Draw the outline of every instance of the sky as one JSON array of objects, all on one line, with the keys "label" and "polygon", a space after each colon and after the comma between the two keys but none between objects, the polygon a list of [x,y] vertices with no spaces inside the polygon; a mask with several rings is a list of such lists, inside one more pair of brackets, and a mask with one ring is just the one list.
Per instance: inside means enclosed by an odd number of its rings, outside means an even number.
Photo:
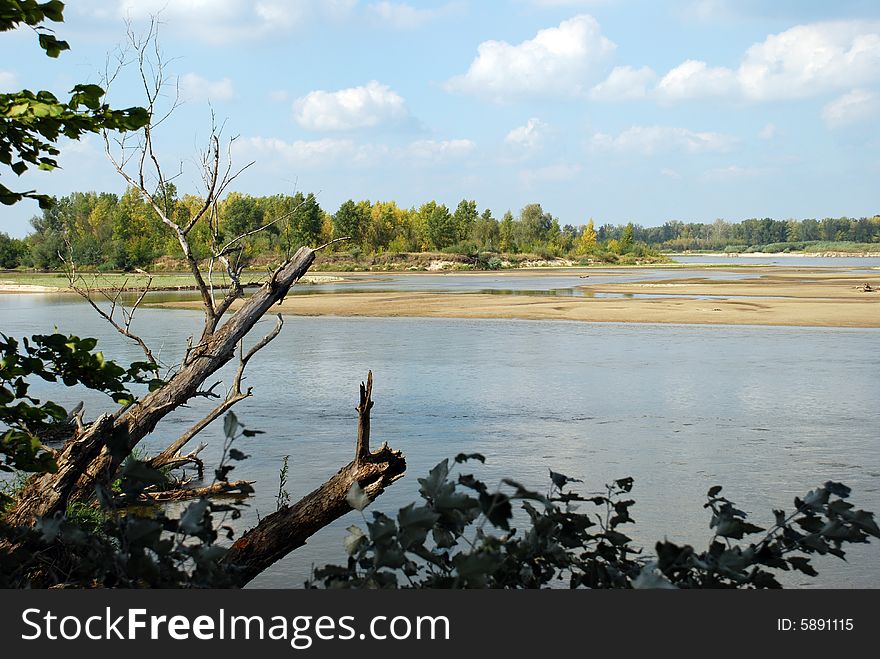
[{"label": "sky", "polygon": [[[314,191],[323,209],[333,213],[345,199],[394,200],[406,208],[434,199],[452,208],[464,197],[500,216],[535,201],[565,224],[633,222],[652,227],[671,219],[710,222],[716,219],[870,216],[880,212],[880,4],[874,0],[667,0],[494,0],[405,2],[357,0],[70,0],[56,34],[72,45],[57,61],[43,55],[29,29],[0,35],[0,91],[47,89],[61,96],[79,82],[101,83],[109,56],[124,42],[127,20],[135,32],[143,32],[151,15],[159,14],[161,51],[183,102],[155,134],[165,169],[184,172],[176,181],[181,193],[198,193],[200,179],[194,165],[210,131],[211,111],[222,122],[237,166],[255,161],[235,182],[234,190],[255,195]],[[59,195],[88,190],[123,192],[126,185],[107,160],[100,136],[78,142],[62,141],[61,170],[27,173],[18,179],[5,167],[0,172],[7,187]],[[108,98],[115,107],[142,104],[136,69],[128,67],[114,81]],[[0,231],[25,236],[37,205],[30,201],[0,209]]]}]

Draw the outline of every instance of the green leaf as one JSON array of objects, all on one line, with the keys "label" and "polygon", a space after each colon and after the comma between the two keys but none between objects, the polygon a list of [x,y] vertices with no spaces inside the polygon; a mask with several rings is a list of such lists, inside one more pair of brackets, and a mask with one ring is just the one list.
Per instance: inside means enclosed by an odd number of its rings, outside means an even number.
[{"label": "green leaf", "polygon": [[227,438],[231,438],[235,435],[236,431],[240,425],[235,414],[232,412],[228,412],[224,419],[224,434]]},{"label": "green leaf", "polygon": [[420,486],[420,493],[424,496],[430,498],[435,498],[440,491],[441,486],[445,483],[448,475],[448,459],[444,460],[431,469],[427,477],[418,479]]},{"label": "green leaf", "polygon": [[347,528],[348,533],[343,542],[346,553],[350,556],[354,555],[366,540],[366,536],[362,530],[358,527],[353,525]]},{"label": "green leaf", "polygon": [[350,487],[346,495],[346,500],[351,507],[356,510],[361,511],[365,509],[370,504],[371,500],[355,480]]},{"label": "green leaf", "polygon": [[206,513],[210,504],[207,499],[200,499],[187,507],[180,519],[178,526],[180,530],[190,535],[197,535],[204,530]]}]

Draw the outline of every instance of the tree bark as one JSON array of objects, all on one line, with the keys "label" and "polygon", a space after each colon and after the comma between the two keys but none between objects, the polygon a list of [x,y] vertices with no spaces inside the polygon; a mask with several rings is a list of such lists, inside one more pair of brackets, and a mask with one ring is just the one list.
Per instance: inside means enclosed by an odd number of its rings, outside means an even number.
[{"label": "tree bark", "polygon": [[236,541],[224,557],[224,561],[234,573],[237,586],[243,586],[275,562],[306,543],[307,539],[316,532],[353,509],[347,496],[353,485],[358,484],[362,491],[372,500],[381,494],[386,487],[404,475],[406,464],[403,454],[390,448],[385,444],[376,452],[369,452],[372,379],[370,370],[366,383],[360,384],[360,400],[357,408],[358,422],[355,459],[318,488],[291,506],[286,506],[261,520],[259,524]]},{"label": "tree bark", "polygon": [[[57,459],[59,470],[55,473],[44,474],[30,480],[6,519],[20,525],[32,525],[35,518],[64,512],[69,502],[86,500],[94,496],[94,485],[112,476],[125,458],[138,443],[153,430],[163,417],[195,396],[204,382],[233,358],[237,345],[274,304],[281,301],[295,282],[305,274],[315,258],[315,250],[302,246],[290,260],[277,269],[269,281],[243,303],[237,312],[200,344],[193,348],[181,367],[163,386],[150,393],[130,407],[107,427],[107,421],[102,416],[100,428],[89,428],[83,436],[98,440],[63,448]],[[106,442],[112,436],[116,437],[120,446],[111,453]]]},{"label": "tree bark", "polygon": [[354,483],[358,483],[362,490],[372,499],[380,495],[386,487],[403,476],[406,468],[405,456],[384,444],[380,449],[359,460],[355,459],[322,485],[293,505],[282,509],[262,519],[258,525],[246,533],[235,542],[224,557],[224,561],[234,571],[237,584],[243,586],[268,567],[294,550],[304,545],[311,535],[353,509],[345,498]]}]

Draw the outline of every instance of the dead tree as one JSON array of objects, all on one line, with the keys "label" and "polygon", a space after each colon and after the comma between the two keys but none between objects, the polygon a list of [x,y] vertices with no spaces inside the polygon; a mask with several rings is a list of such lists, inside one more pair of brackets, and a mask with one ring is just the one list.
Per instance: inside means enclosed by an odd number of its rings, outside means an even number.
[{"label": "dead tree", "polygon": [[[249,360],[277,336],[283,324],[280,314],[275,327],[246,351],[243,342],[254,327],[307,271],[321,248],[300,247],[293,255],[287,254],[252,295],[245,299],[241,279],[244,263],[240,256],[244,241],[283,217],[230,240],[222,240],[219,225],[220,198],[243,169],[232,169],[229,147],[221,149],[222,129],[212,119],[211,134],[200,162],[204,189],[204,203],[188,218],[170,213],[165,198],[167,183],[178,175],[165,176],[154,144],[154,132],[167,120],[177,101],[164,113],[158,108],[169,87],[156,38],[157,23],[153,21],[143,39],[129,29],[130,55],[121,55],[113,72],[107,74],[106,87],[126,65],[133,62],[142,83],[151,119],[133,147],[130,134],[104,135],[107,156],[121,177],[139,193],[174,237],[199,292],[204,311],[204,323],[198,338],[191,338],[179,362],[169,370],[163,385],[113,414],[103,414],[94,421],[72,430],[69,438],[56,453],[57,471],[32,477],[18,495],[14,507],[5,517],[8,524],[31,526],[37,517],[64,514],[69,503],[94,498],[96,484],[110,484],[125,457],[171,412],[198,396],[216,397],[214,385],[204,388],[215,373],[238,355],[238,368],[228,392],[215,408],[150,461],[156,467],[188,460],[180,451],[207,426],[253,392],[241,384]],[[404,455],[385,446],[373,453],[369,449],[369,416],[372,375],[361,389],[355,459],[301,501],[264,519],[234,546],[226,560],[232,565],[242,565],[240,583],[246,582],[265,567],[302,544],[312,533],[351,509],[345,497],[354,482],[373,498],[405,473]],[[70,262],[71,285],[120,333],[138,344],[150,362],[158,365],[156,354],[132,329],[133,316],[150,286],[150,279],[134,306],[125,308],[120,295],[104,295],[110,310],[101,308]],[[206,265],[198,259],[190,241],[194,227],[207,223],[213,241]]]}]

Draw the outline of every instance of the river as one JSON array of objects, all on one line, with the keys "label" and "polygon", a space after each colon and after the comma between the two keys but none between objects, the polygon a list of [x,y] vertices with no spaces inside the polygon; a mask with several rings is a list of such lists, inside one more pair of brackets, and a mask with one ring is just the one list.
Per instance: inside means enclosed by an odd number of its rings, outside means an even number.
[{"label": "river", "polygon": [[[358,382],[374,370],[373,443],[385,441],[407,453],[408,473],[370,507],[392,514],[417,496],[417,480],[438,461],[462,451],[485,453],[489,463],[479,471],[490,484],[507,475],[542,490],[548,485],[548,468],[584,479],[584,492],[598,491],[609,480],[633,475],[636,525],[627,531],[646,549],[663,537],[705,548],[711,536],[703,503],[706,490],[717,483],[761,525],[772,523],[772,507],[792,508],[792,498],[827,480],[840,480],[853,488],[853,502],[866,509],[880,512],[880,453],[878,449],[880,372],[879,329],[848,329],[658,325],[494,320],[288,317],[282,334],[251,362],[246,383],[256,395],[235,409],[246,426],[267,432],[239,445],[251,457],[238,465],[233,477],[257,480],[257,493],[237,526],[243,530],[274,509],[281,459],[290,455],[289,492],[296,500],[353,457]],[[85,304],[69,296],[0,295],[0,331],[15,336],[49,331],[57,324],[62,331],[100,337],[106,355],[122,362],[139,359],[137,348],[111,332]],[[363,524],[359,513],[350,513],[255,580],[255,587],[298,587],[314,565],[344,561],[342,541],[348,524]],[[818,559],[819,579],[785,574],[787,585],[838,587],[880,587],[880,556],[876,543],[851,549],[847,563],[831,558]],[[201,323],[198,311],[142,309],[135,326],[172,363],[179,355],[179,346]],[[148,446],[159,449],[199,417],[210,404],[201,400],[164,421]],[[50,392],[63,405],[85,400],[88,419],[113,405],[93,392],[63,389]],[[204,455],[210,463],[219,454],[221,430],[218,424],[202,435],[210,444]],[[38,383],[33,391],[46,396],[49,386]]]}]

